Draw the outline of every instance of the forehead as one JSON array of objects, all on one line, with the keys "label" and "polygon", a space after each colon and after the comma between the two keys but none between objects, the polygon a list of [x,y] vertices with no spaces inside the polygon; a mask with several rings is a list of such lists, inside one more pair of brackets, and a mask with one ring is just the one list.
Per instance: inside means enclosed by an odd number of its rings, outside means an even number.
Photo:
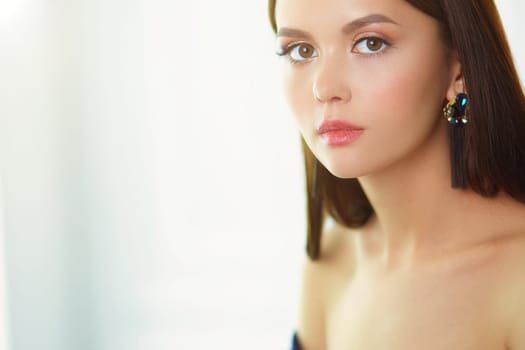
[{"label": "forehead", "polygon": [[414,12],[421,13],[404,0],[276,0],[275,16],[278,27],[285,26],[291,26],[301,28],[306,28],[314,26],[317,28],[328,28],[342,25],[350,20],[374,14],[379,14],[387,16],[399,23],[404,22],[414,16]]}]

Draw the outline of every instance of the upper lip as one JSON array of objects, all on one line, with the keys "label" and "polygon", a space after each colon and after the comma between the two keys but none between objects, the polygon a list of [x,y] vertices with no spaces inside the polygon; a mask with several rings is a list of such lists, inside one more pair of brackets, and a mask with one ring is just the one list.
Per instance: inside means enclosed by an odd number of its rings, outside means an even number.
[{"label": "upper lip", "polygon": [[352,124],[348,122],[344,121],[340,119],[335,119],[331,120],[324,120],[318,128],[317,130],[319,134],[321,134],[333,131],[342,130],[362,130],[363,128]]}]

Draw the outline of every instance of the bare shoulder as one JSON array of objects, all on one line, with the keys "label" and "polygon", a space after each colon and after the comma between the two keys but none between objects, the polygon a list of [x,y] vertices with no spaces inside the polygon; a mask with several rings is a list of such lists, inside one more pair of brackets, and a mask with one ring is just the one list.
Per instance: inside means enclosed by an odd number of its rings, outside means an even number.
[{"label": "bare shoulder", "polygon": [[512,235],[512,237],[505,245],[504,251],[505,255],[504,264],[500,267],[502,278],[500,279],[501,285],[496,288],[502,291],[499,298],[499,310],[504,314],[504,318],[508,323],[508,350],[525,350],[525,247],[525,224],[522,231]]},{"label": "bare shoulder", "polygon": [[352,231],[344,226],[334,224],[323,232],[320,259],[313,261],[306,257],[303,264],[301,294],[300,313],[298,336],[304,350],[322,350],[326,348],[325,325],[326,307],[333,288],[351,269],[353,255]]}]

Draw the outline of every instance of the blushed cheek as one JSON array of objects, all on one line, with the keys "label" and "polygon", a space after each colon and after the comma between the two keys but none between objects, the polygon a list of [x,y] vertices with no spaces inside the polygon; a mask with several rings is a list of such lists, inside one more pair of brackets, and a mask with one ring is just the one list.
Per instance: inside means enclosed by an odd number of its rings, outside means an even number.
[{"label": "blushed cheek", "polygon": [[295,120],[302,132],[313,117],[308,113],[312,111],[311,98],[311,89],[308,89],[307,81],[294,76],[285,77],[284,87],[285,97]]},{"label": "blushed cheek", "polygon": [[376,116],[382,119],[381,122],[385,125],[390,125],[395,128],[406,128],[429,112],[425,110],[429,103],[428,99],[435,94],[430,91],[434,82],[428,76],[428,72],[422,72],[412,67],[404,66],[397,69],[393,69],[376,80],[375,88],[370,88],[367,94],[371,97],[367,103],[374,105],[378,108]]},{"label": "blushed cheek", "polygon": [[[378,122],[384,125],[389,124],[399,125],[403,120],[408,118],[414,108],[413,103],[413,98],[409,95],[412,91],[410,80],[398,75],[393,76],[386,79],[382,79],[372,88],[367,92],[363,92],[364,96],[360,95],[364,99],[371,110],[368,118],[372,119],[379,118]],[[355,95],[355,100],[359,97]]]}]

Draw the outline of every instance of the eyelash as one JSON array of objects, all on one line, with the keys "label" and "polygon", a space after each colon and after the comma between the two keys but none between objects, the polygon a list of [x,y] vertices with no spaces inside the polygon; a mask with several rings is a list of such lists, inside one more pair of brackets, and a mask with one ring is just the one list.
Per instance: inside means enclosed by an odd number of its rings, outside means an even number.
[{"label": "eyelash", "polygon": [[307,44],[306,42],[296,42],[298,43],[289,44],[289,45],[285,47],[281,47],[276,53],[277,56],[285,56],[288,61],[292,64],[300,64],[306,62],[304,61],[296,60],[291,57],[290,55],[291,51],[300,46],[300,45]]},{"label": "eyelash", "polygon": [[[380,51],[371,53],[356,53],[362,56],[364,56],[368,58],[372,57],[376,57],[382,54],[389,49],[392,45],[386,40],[377,36],[367,36],[354,40],[352,47],[352,52],[357,45],[368,40],[379,40],[383,48]],[[296,60],[290,57],[290,52],[301,45],[305,44],[312,46],[305,42],[296,42],[289,45],[285,47],[281,47],[276,53],[276,55],[281,56],[286,56],[287,60],[292,64],[300,64],[304,63],[309,59],[301,60]]]},{"label": "eyelash", "polygon": [[352,50],[359,44],[363,42],[365,42],[369,40],[378,40],[381,44],[381,48],[379,51],[366,54],[362,53],[357,53],[364,56],[377,56],[382,54],[392,46],[388,41],[380,37],[376,36],[366,36],[368,37],[363,37],[358,39],[354,42],[352,46]]}]

